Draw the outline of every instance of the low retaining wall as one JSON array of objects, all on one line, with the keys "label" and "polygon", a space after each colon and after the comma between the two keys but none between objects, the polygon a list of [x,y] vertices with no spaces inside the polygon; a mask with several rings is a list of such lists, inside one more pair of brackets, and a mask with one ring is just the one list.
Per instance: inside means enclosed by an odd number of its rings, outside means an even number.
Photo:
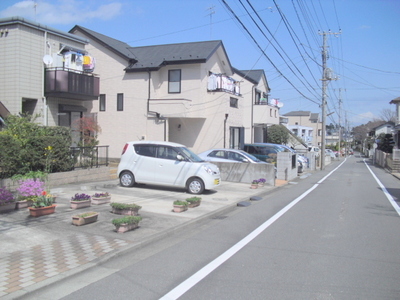
[{"label": "low retaining wall", "polygon": [[[103,167],[88,169],[79,169],[72,171],[56,173],[49,174],[48,179],[48,184],[52,187],[63,185],[71,183],[82,182],[88,182],[109,180],[113,178],[110,171],[110,167],[103,166]],[[18,183],[13,181],[10,179],[0,179],[0,186],[4,186],[8,188],[13,191],[18,187]]]},{"label": "low retaining wall", "polygon": [[229,162],[211,162],[219,167],[221,175],[221,180],[230,182],[251,183],[253,180],[262,178],[266,179],[266,184],[275,186],[275,170],[274,165],[270,164],[241,163]]}]

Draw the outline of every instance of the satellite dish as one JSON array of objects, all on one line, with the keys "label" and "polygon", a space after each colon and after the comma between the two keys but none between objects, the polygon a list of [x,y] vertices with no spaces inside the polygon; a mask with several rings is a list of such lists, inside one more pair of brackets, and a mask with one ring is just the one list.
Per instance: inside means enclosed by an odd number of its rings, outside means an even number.
[{"label": "satellite dish", "polygon": [[281,108],[285,105],[281,102],[277,102],[277,107],[279,108]]},{"label": "satellite dish", "polygon": [[53,60],[52,56],[48,55],[44,55],[43,60],[43,62],[47,65],[48,65],[52,64]]}]

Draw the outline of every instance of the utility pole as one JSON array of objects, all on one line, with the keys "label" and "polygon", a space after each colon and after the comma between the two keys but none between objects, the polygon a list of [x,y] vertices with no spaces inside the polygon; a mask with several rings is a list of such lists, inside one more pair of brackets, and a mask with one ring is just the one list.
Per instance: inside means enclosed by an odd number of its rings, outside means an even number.
[{"label": "utility pole", "polygon": [[332,78],[332,71],[328,68],[326,63],[328,58],[327,51],[327,35],[332,34],[336,35],[342,32],[337,33],[333,33],[329,31],[329,32],[318,33],[323,36],[322,57],[322,77],[323,75],[322,82],[322,102],[321,106],[322,112],[322,130],[321,153],[321,170],[325,169],[325,160],[326,138],[326,96],[327,98],[326,92],[328,81],[337,80],[337,78]]},{"label": "utility pole", "polygon": [[339,159],[340,161],[341,147],[341,101],[342,103],[341,96],[341,88],[339,88],[339,111],[338,115],[339,115],[338,121],[339,125],[339,142],[338,147]]}]

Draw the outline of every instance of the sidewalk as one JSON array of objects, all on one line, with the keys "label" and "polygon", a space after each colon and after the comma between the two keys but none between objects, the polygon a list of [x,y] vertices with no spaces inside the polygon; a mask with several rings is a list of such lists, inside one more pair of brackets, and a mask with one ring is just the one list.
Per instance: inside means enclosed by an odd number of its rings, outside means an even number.
[{"label": "sidewalk", "polygon": [[[239,202],[250,201],[250,197],[261,196],[288,182],[279,181],[276,186],[266,186],[256,189],[250,189],[250,184],[224,182],[214,191],[207,192],[201,196],[202,202],[200,206],[181,213],[172,213],[172,204],[174,200],[183,200],[191,196],[181,190],[142,186],[131,188],[123,188],[118,186],[118,179],[109,181],[74,184],[51,188],[51,192],[58,195],[56,202],[57,208],[54,214],[37,218],[30,217],[28,209],[24,209],[0,215],[0,299],[14,299],[45,286],[94,266],[100,261],[109,259],[119,253],[141,246],[171,234],[171,230],[175,233],[191,224],[223,213],[236,207]],[[143,218],[138,229],[122,234],[115,233],[111,220],[121,216],[110,213],[110,206],[106,204],[93,206],[77,210],[70,209],[69,200],[76,193],[85,193],[90,195],[102,191],[106,191],[112,194],[112,202],[134,203],[143,207],[139,212]],[[72,226],[72,215],[88,211],[95,211],[100,213],[97,222],[83,226]]]}]

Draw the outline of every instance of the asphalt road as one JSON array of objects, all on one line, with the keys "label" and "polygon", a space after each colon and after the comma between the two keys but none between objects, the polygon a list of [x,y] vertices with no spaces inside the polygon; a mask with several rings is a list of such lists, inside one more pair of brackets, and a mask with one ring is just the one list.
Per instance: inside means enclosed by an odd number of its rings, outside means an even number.
[{"label": "asphalt road", "polygon": [[191,228],[181,236],[162,240],[109,261],[57,284],[54,288],[70,294],[63,299],[215,299],[400,299],[400,290],[397,279],[400,274],[400,241],[398,234],[400,219],[396,200],[400,198],[400,181],[380,168],[370,167],[358,156],[349,158],[335,170],[329,166],[324,171],[318,172],[296,184],[290,184],[267,195],[249,207],[239,208]]}]

